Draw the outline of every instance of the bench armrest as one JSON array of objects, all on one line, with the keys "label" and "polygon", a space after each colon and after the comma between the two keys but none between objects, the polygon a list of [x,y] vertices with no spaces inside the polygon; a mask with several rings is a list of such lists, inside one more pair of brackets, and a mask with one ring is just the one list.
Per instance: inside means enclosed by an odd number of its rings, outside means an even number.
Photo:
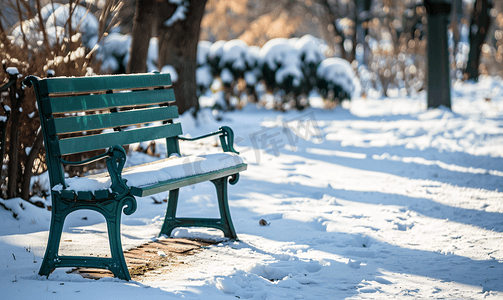
[{"label": "bench armrest", "polygon": [[238,154],[240,153],[233,148],[234,138],[234,134],[231,128],[226,126],[221,126],[218,131],[201,136],[193,138],[189,138],[181,136],[177,138],[184,141],[195,141],[204,138],[216,135],[220,135],[219,137],[220,139],[222,148],[224,152],[230,152]]},{"label": "bench armrest", "polygon": [[81,161],[71,162],[73,161],[67,161],[60,158],[60,162],[64,164],[76,166],[84,165],[90,163],[106,158],[106,163],[108,172],[110,176],[111,184],[110,188],[115,195],[116,200],[125,196],[129,193],[129,188],[126,184],[127,180],[122,178],[121,174],[126,160],[126,152],[123,147],[119,145],[114,145],[116,146],[111,147],[104,153],[88,159]]},{"label": "bench armrest", "polygon": [[82,161],[78,161],[72,162],[74,161],[68,161],[61,158],[60,157],[60,162],[67,165],[79,166],[95,162],[100,160],[104,158],[110,157],[112,156],[112,152],[111,149],[110,151],[111,147],[107,152]]},{"label": "bench armrest", "polygon": [[106,159],[107,168],[110,176],[111,182],[111,189],[114,194],[116,199],[120,199],[126,196],[129,192],[130,188],[126,184],[127,180],[122,178],[121,174],[126,161],[126,152],[123,147],[119,145],[114,145],[116,146],[111,147],[107,152],[112,154]]}]

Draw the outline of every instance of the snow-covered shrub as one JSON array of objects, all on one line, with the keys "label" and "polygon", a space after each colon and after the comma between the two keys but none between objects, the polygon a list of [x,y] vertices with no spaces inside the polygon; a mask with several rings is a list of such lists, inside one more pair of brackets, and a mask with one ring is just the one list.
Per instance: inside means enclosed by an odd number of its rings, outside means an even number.
[{"label": "snow-covered shrub", "polygon": [[[53,12],[59,8],[62,4],[58,3],[50,3],[42,8],[40,12],[40,16],[41,15],[44,22],[46,22],[53,13]],[[38,13],[34,18],[34,19],[38,19]]]},{"label": "snow-covered shrub", "polygon": [[353,69],[350,63],[343,59],[334,57],[323,60],[317,68],[318,88],[322,96],[331,100],[336,100],[341,101],[346,99],[350,100],[353,95],[357,90],[356,79]]},{"label": "snow-covered shrub", "polygon": [[212,43],[208,41],[200,41],[198,42],[197,53],[197,66],[200,67],[208,64],[208,57]]},{"label": "snow-covered shrub", "polygon": [[257,93],[256,87],[263,78],[261,70],[259,67],[260,47],[256,46],[250,46],[246,52],[245,61],[247,68],[243,75],[243,78],[246,85],[245,91],[247,98],[248,102],[258,102],[259,97]]},{"label": "snow-covered shrub", "polygon": [[[6,68],[18,70],[20,75],[16,83],[8,87],[14,92],[15,96],[5,93],[1,93],[0,118],[7,120],[7,143],[4,150],[10,166],[4,169],[5,175],[1,184],[3,198],[21,197],[27,200],[34,191],[30,189],[32,175],[36,175],[46,171],[43,139],[38,129],[40,125],[33,89],[22,89],[20,85],[23,75],[35,75],[39,77],[60,76],[79,76],[94,75],[94,57],[100,55],[104,58],[114,58],[113,62],[105,60],[114,70],[120,63],[120,58],[129,48],[130,38],[113,33],[103,37],[100,42],[102,47],[89,56],[89,51],[98,42],[98,20],[84,6],[74,5],[74,9],[70,20],[69,6],[54,3],[37,10],[34,19],[20,19],[15,28],[10,28],[6,30],[8,42],[0,42],[0,56],[4,58],[3,63]],[[71,176],[80,175],[99,164],[95,164],[65,169]],[[66,159],[77,161],[84,159],[86,155],[72,155]],[[44,21],[40,24],[39,15]]]},{"label": "snow-covered shrub", "polygon": [[317,77],[316,72],[319,65],[325,58],[325,56],[322,49],[323,45],[318,38],[311,35],[303,35],[295,44],[295,48],[298,50],[301,63],[301,70],[303,74],[305,80],[302,86],[302,91],[307,94],[315,88],[317,87]]},{"label": "snow-covered shrub", "polygon": [[[222,55],[219,62],[219,67],[222,71],[226,69],[230,71],[234,79],[242,78],[247,68],[246,62],[246,58],[248,50],[248,45],[243,41],[237,39],[226,42],[222,48]],[[231,78],[226,78],[226,80],[223,80],[224,84]]]},{"label": "snow-covered shrub", "polygon": [[[256,46],[249,47],[246,43],[240,40],[232,40],[227,42],[223,41],[219,41],[211,45],[206,42],[201,42],[197,48],[203,53],[198,54],[198,69],[196,72],[196,79],[200,88],[206,90],[206,85],[212,84],[213,80],[219,81],[223,90],[227,109],[232,109],[242,101],[238,99],[252,99],[249,101],[256,102],[257,97],[255,90],[255,86],[261,78],[261,73],[258,69],[259,54],[260,48]],[[205,61],[207,65],[202,65]],[[210,80],[209,75],[211,76],[212,80]]]},{"label": "snow-covered shrub", "polygon": [[[36,100],[33,89],[21,89],[21,80],[28,75],[35,75],[40,77],[57,76],[83,76],[94,71],[90,67],[91,59],[86,58],[86,51],[82,44],[81,35],[77,33],[69,38],[58,34],[58,43],[51,43],[50,32],[60,27],[54,27],[46,29],[46,35],[49,41],[49,45],[44,44],[43,35],[39,27],[32,28],[37,40],[31,40],[27,46],[23,39],[20,40],[13,36],[8,36],[12,43],[0,43],[0,57],[4,58],[3,63],[7,70],[18,70],[19,75],[14,84],[9,87],[12,93],[0,93],[1,106],[0,111],[0,117],[5,117],[8,125],[6,134],[7,142],[4,149],[8,160],[6,172],[2,183],[1,197],[5,199],[16,197],[21,197],[27,201],[35,191],[31,190],[31,176],[40,174],[46,170],[42,133],[39,129],[40,123],[37,111]],[[28,20],[24,20],[23,24],[32,24],[35,22]]]},{"label": "snow-covered shrub", "polygon": [[[146,64],[147,68],[147,72],[159,71],[157,66],[158,56],[158,40],[156,37],[152,37],[149,42],[149,46],[147,56]],[[123,41],[123,47],[124,45],[123,51],[126,53],[120,63],[121,63],[123,69],[126,70],[129,61],[130,53],[129,53],[131,41],[131,35],[123,35],[117,34],[123,37],[117,39],[120,39]],[[103,59],[108,59],[108,57],[104,56]]]},{"label": "snow-covered shrub", "polygon": [[[257,97],[255,87],[259,80],[261,80],[262,76],[259,66],[259,58],[260,48],[256,46],[249,46],[244,42],[240,40],[232,40],[224,44],[222,50],[222,54],[219,66],[222,70],[220,78],[225,88],[227,88],[227,92],[226,99],[229,100],[230,96],[235,98],[237,102],[241,102],[236,98],[243,99],[248,102],[257,102]],[[228,104],[232,106],[232,102]]]},{"label": "snow-covered shrub", "polygon": [[304,80],[304,77],[301,68],[301,62],[299,52],[294,46],[294,41],[282,38],[277,38],[269,41],[262,47],[259,54],[260,60],[260,66],[265,83],[269,90],[282,89],[286,94],[293,92],[298,95],[301,90],[301,86]]},{"label": "snow-covered shrub", "polygon": [[129,54],[129,50],[131,43],[131,35],[123,35],[119,33],[111,33],[106,36],[100,41],[100,45],[97,49],[96,54],[96,59],[101,61],[100,71],[103,73],[125,73],[126,71],[127,62],[126,58]]},{"label": "snow-covered shrub", "polygon": [[[56,8],[48,18],[46,22],[45,27],[49,29],[53,27],[62,27],[67,31],[71,28],[72,32],[80,32],[82,35],[82,41],[85,46],[91,49],[95,46],[91,42],[98,34],[99,23],[95,16],[87,11],[89,10],[83,6],[77,5],[71,8],[69,4],[65,4]],[[71,9],[73,9],[73,13],[71,15],[71,22],[69,22]],[[51,7],[47,9],[47,13],[53,8]]]},{"label": "snow-covered shrub", "polygon": [[248,87],[256,86],[257,82],[262,79],[262,73],[259,67],[260,47],[256,46],[250,46],[245,54],[245,58],[246,70],[243,75],[243,76]]},{"label": "snow-covered shrub", "polygon": [[[34,19],[30,19],[23,22],[11,31],[9,38],[13,44],[19,45],[23,48],[26,42],[28,48],[31,49],[40,48],[40,46],[43,42],[44,38],[38,20]],[[56,27],[46,28],[46,32],[48,41],[50,48],[56,44],[61,44],[65,35],[65,32],[64,28],[58,26]]]},{"label": "snow-covered shrub", "polygon": [[277,38],[269,41],[263,46],[259,53],[260,63],[260,68],[264,82],[268,91],[276,94],[275,99],[282,99],[274,103],[274,107],[278,109],[285,109],[284,104],[291,100],[295,100],[295,106],[300,109],[304,106],[300,104],[300,97],[303,92],[303,87],[305,78],[301,68],[302,63],[300,57],[300,51],[294,46],[298,39],[291,39]]},{"label": "snow-covered shrub", "polygon": [[208,91],[213,81],[213,76],[210,67],[208,63],[208,56],[212,43],[208,41],[201,41],[198,43],[197,54],[197,61],[196,78],[197,90],[198,88],[197,95],[198,97],[202,95]]},{"label": "snow-covered shrub", "polygon": [[196,80],[198,91],[198,96],[202,95],[203,94],[210,89],[210,87],[213,81],[213,78],[210,67],[209,65],[204,65],[202,66],[197,68],[196,71]]},{"label": "snow-covered shrub", "polygon": [[[128,35],[123,35],[117,32],[113,32],[103,35],[101,39],[98,36],[99,22],[89,9],[81,5],[76,5],[62,4],[55,3],[44,6],[37,15],[33,19],[22,22],[24,36],[19,26],[12,31],[12,39],[14,43],[22,46],[27,39],[30,48],[39,48],[43,42],[42,26],[40,26],[38,15],[42,16],[46,33],[50,47],[67,43],[68,39],[76,40],[81,38],[81,43],[87,48],[86,53],[97,46],[94,50],[96,61],[100,62],[100,71],[104,73],[125,73],[127,64],[127,58],[132,38]],[[151,61],[156,61],[158,56],[154,56],[156,60],[152,59],[147,62],[149,69],[155,69],[155,64]],[[70,28],[72,36],[68,37]],[[149,52],[149,57],[153,56]]]},{"label": "snow-covered shrub", "polygon": [[262,74],[263,79],[267,87],[272,90],[276,87],[276,73],[283,61],[283,57],[285,50],[289,50],[288,41],[282,38],[273,39],[264,44],[259,53],[260,67]]},{"label": "snow-covered shrub", "polygon": [[225,99],[228,108],[232,109],[231,100],[237,101],[256,102],[259,98],[259,90],[272,94],[275,102],[272,106],[281,109],[287,109],[292,106],[288,102],[294,102],[295,107],[302,109],[307,103],[307,98],[310,92],[316,89],[326,98],[343,100],[351,98],[359,89],[359,83],[350,64],[346,61],[338,58],[326,59],[324,53],[326,45],[313,36],[307,35],[300,38],[278,38],[268,41],[262,48],[255,46],[248,46],[245,42],[238,40],[210,42],[206,41],[201,41],[198,46],[196,78],[199,96],[209,90],[211,85],[213,91],[223,91],[218,98]]},{"label": "snow-covered shrub", "polygon": [[[32,49],[36,48],[40,48],[40,44],[43,43],[43,37],[42,28],[43,28],[39,22],[39,13],[32,19],[24,20],[17,26],[11,30],[9,37],[13,44],[23,47],[26,42],[28,48]],[[53,46],[57,43],[61,43],[65,34],[64,28],[60,26],[53,26],[50,28],[45,28],[48,37],[49,46]],[[44,27],[45,27],[45,23],[53,12],[62,5],[55,3],[52,5],[47,5],[40,10],[40,14],[44,23]]]},{"label": "snow-covered shrub", "polygon": [[235,78],[232,73],[228,68],[223,68],[220,75],[220,79],[224,87],[231,87],[233,82],[235,81]]},{"label": "snow-covered shrub", "polygon": [[223,69],[220,66],[220,61],[222,57],[224,52],[223,48],[227,41],[221,40],[218,41],[212,44],[209,50],[207,58],[207,61],[210,67],[212,74],[214,77],[218,77]]}]

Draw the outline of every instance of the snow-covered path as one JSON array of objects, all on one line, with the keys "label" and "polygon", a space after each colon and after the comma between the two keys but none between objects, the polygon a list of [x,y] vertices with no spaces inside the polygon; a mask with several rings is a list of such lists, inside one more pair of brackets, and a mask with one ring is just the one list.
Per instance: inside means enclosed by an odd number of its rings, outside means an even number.
[{"label": "snow-covered path", "polygon": [[[177,298],[200,299],[299,299],[482,298],[503,299],[503,123],[503,92],[498,89],[500,82],[487,81],[472,85],[455,86],[452,112],[445,109],[425,110],[424,95],[413,98],[355,99],[349,104],[329,111],[314,108],[301,112],[279,113],[247,106],[244,110],[225,114],[223,122],[214,122],[208,113],[203,113],[199,125],[182,115],[183,132],[196,136],[225,124],[235,129],[237,148],[250,166],[238,184],[229,188],[231,213],[240,241],[221,243],[185,260],[186,267],[170,273],[152,274],[144,282],[126,282],[115,279],[89,280],[57,270],[47,279],[36,275],[46,243],[49,213],[37,208],[20,209],[17,199],[0,201],[19,211],[19,220],[14,220],[9,212],[0,210],[0,278],[4,299],[49,299],[102,297],[128,299],[156,299]],[[67,224],[62,250],[73,253],[90,254],[107,253],[106,227],[97,215],[80,211],[74,221]],[[154,237],[159,229],[166,204],[155,204],[151,198],[140,199],[137,213],[123,218],[123,245],[127,248]],[[210,183],[182,189],[179,212],[181,216],[214,216],[218,214]],[[189,155],[219,150],[211,139],[199,144],[181,143],[182,152]],[[183,229],[176,231],[177,236],[219,236],[219,231]],[[128,160],[133,163],[147,159],[137,153]],[[268,226],[259,226],[260,219],[268,221]],[[490,103],[483,99],[493,92]]]}]

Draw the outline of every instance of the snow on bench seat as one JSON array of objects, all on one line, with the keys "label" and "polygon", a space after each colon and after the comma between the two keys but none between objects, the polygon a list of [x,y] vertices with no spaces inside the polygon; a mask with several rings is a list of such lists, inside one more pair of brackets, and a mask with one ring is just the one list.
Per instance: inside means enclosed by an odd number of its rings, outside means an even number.
[{"label": "snow on bench seat", "polygon": [[[244,163],[241,157],[233,153],[217,153],[201,155],[181,157],[173,156],[163,160],[124,169],[122,173],[122,178],[127,179],[127,185],[130,187],[142,188],[155,185],[162,182],[179,179],[187,178],[233,168],[238,167]],[[65,180],[68,186],[65,190],[71,190],[76,192],[83,191],[90,191],[105,190],[110,188],[111,182],[107,172],[86,177],[75,177]],[[60,183],[53,188],[54,191],[60,191],[64,189]]]}]

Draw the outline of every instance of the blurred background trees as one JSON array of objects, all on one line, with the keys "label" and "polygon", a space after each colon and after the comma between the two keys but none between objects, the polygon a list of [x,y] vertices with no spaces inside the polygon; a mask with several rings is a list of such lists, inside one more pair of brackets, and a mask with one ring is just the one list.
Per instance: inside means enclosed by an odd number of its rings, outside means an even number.
[{"label": "blurred background trees", "polygon": [[469,54],[465,72],[465,79],[474,79],[478,78],[481,52],[489,31],[492,20],[491,15],[491,11],[493,7],[492,0],[476,0],[472,9],[472,16],[469,31],[469,39],[470,43],[469,48]]},{"label": "blurred background trees", "polygon": [[[13,80],[8,68],[17,68],[20,77],[1,93],[0,122],[6,137],[6,143],[0,143],[5,154],[2,175],[3,197],[30,197],[31,175],[44,172],[43,153],[31,150],[41,148],[36,117],[35,100],[29,91],[25,93],[19,83],[24,76],[31,74],[43,77],[53,74],[57,76],[82,76],[88,74],[109,74],[158,71],[171,73],[181,113],[192,109],[196,113],[202,98],[215,100],[212,105],[223,110],[239,108],[250,102],[281,110],[306,108],[312,96],[321,96],[330,107],[356,96],[390,97],[415,95],[427,89],[426,61],[427,13],[423,0],[163,0],[102,0],[98,1],[0,0],[0,54],[3,66],[3,85]],[[481,0],[452,0],[448,36],[450,80],[475,80],[480,76],[501,76],[503,72],[503,1]]]},{"label": "blurred background trees", "polygon": [[[101,64],[97,73],[117,73],[150,71],[154,69],[161,71],[164,66],[176,72],[183,87],[176,90],[195,91],[194,86],[184,82],[193,82],[196,71],[196,42],[190,41],[204,40],[213,43],[223,40],[239,39],[248,45],[261,47],[274,38],[298,38],[309,34],[321,40],[325,57],[339,57],[351,63],[361,81],[363,94],[373,93],[382,95],[413,94],[426,88],[426,40],[427,18],[423,0],[209,0],[205,1],[171,0],[160,1],[144,0],[117,0],[80,2],[73,0],[68,4],[80,6],[104,25],[96,30],[86,22],[69,24],[67,35],[73,31],[82,33],[83,42],[88,50],[98,46],[93,53],[94,62]],[[451,0],[452,8],[449,27],[449,47],[451,76],[453,80],[476,79],[479,74],[501,74],[502,68],[500,62],[503,55],[502,42],[502,1],[482,0]],[[22,40],[22,30],[16,25],[21,17],[25,21],[35,16],[37,3],[44,7],[51,2],[47,0],[29,2],[14,0],[1,0],[3,9],[0,16],[0,30],[6,34],[16,36],[17,41]],[[197,107],[196,94],[192,92],[181,95],[188,103],[187,108],[181,105],[182,112],[191,107]],[[42,26],[64,25],[44,22]],[[74,14],[84,10],[75,9]],[[103,19],[103,11],[108,16]]]}]

